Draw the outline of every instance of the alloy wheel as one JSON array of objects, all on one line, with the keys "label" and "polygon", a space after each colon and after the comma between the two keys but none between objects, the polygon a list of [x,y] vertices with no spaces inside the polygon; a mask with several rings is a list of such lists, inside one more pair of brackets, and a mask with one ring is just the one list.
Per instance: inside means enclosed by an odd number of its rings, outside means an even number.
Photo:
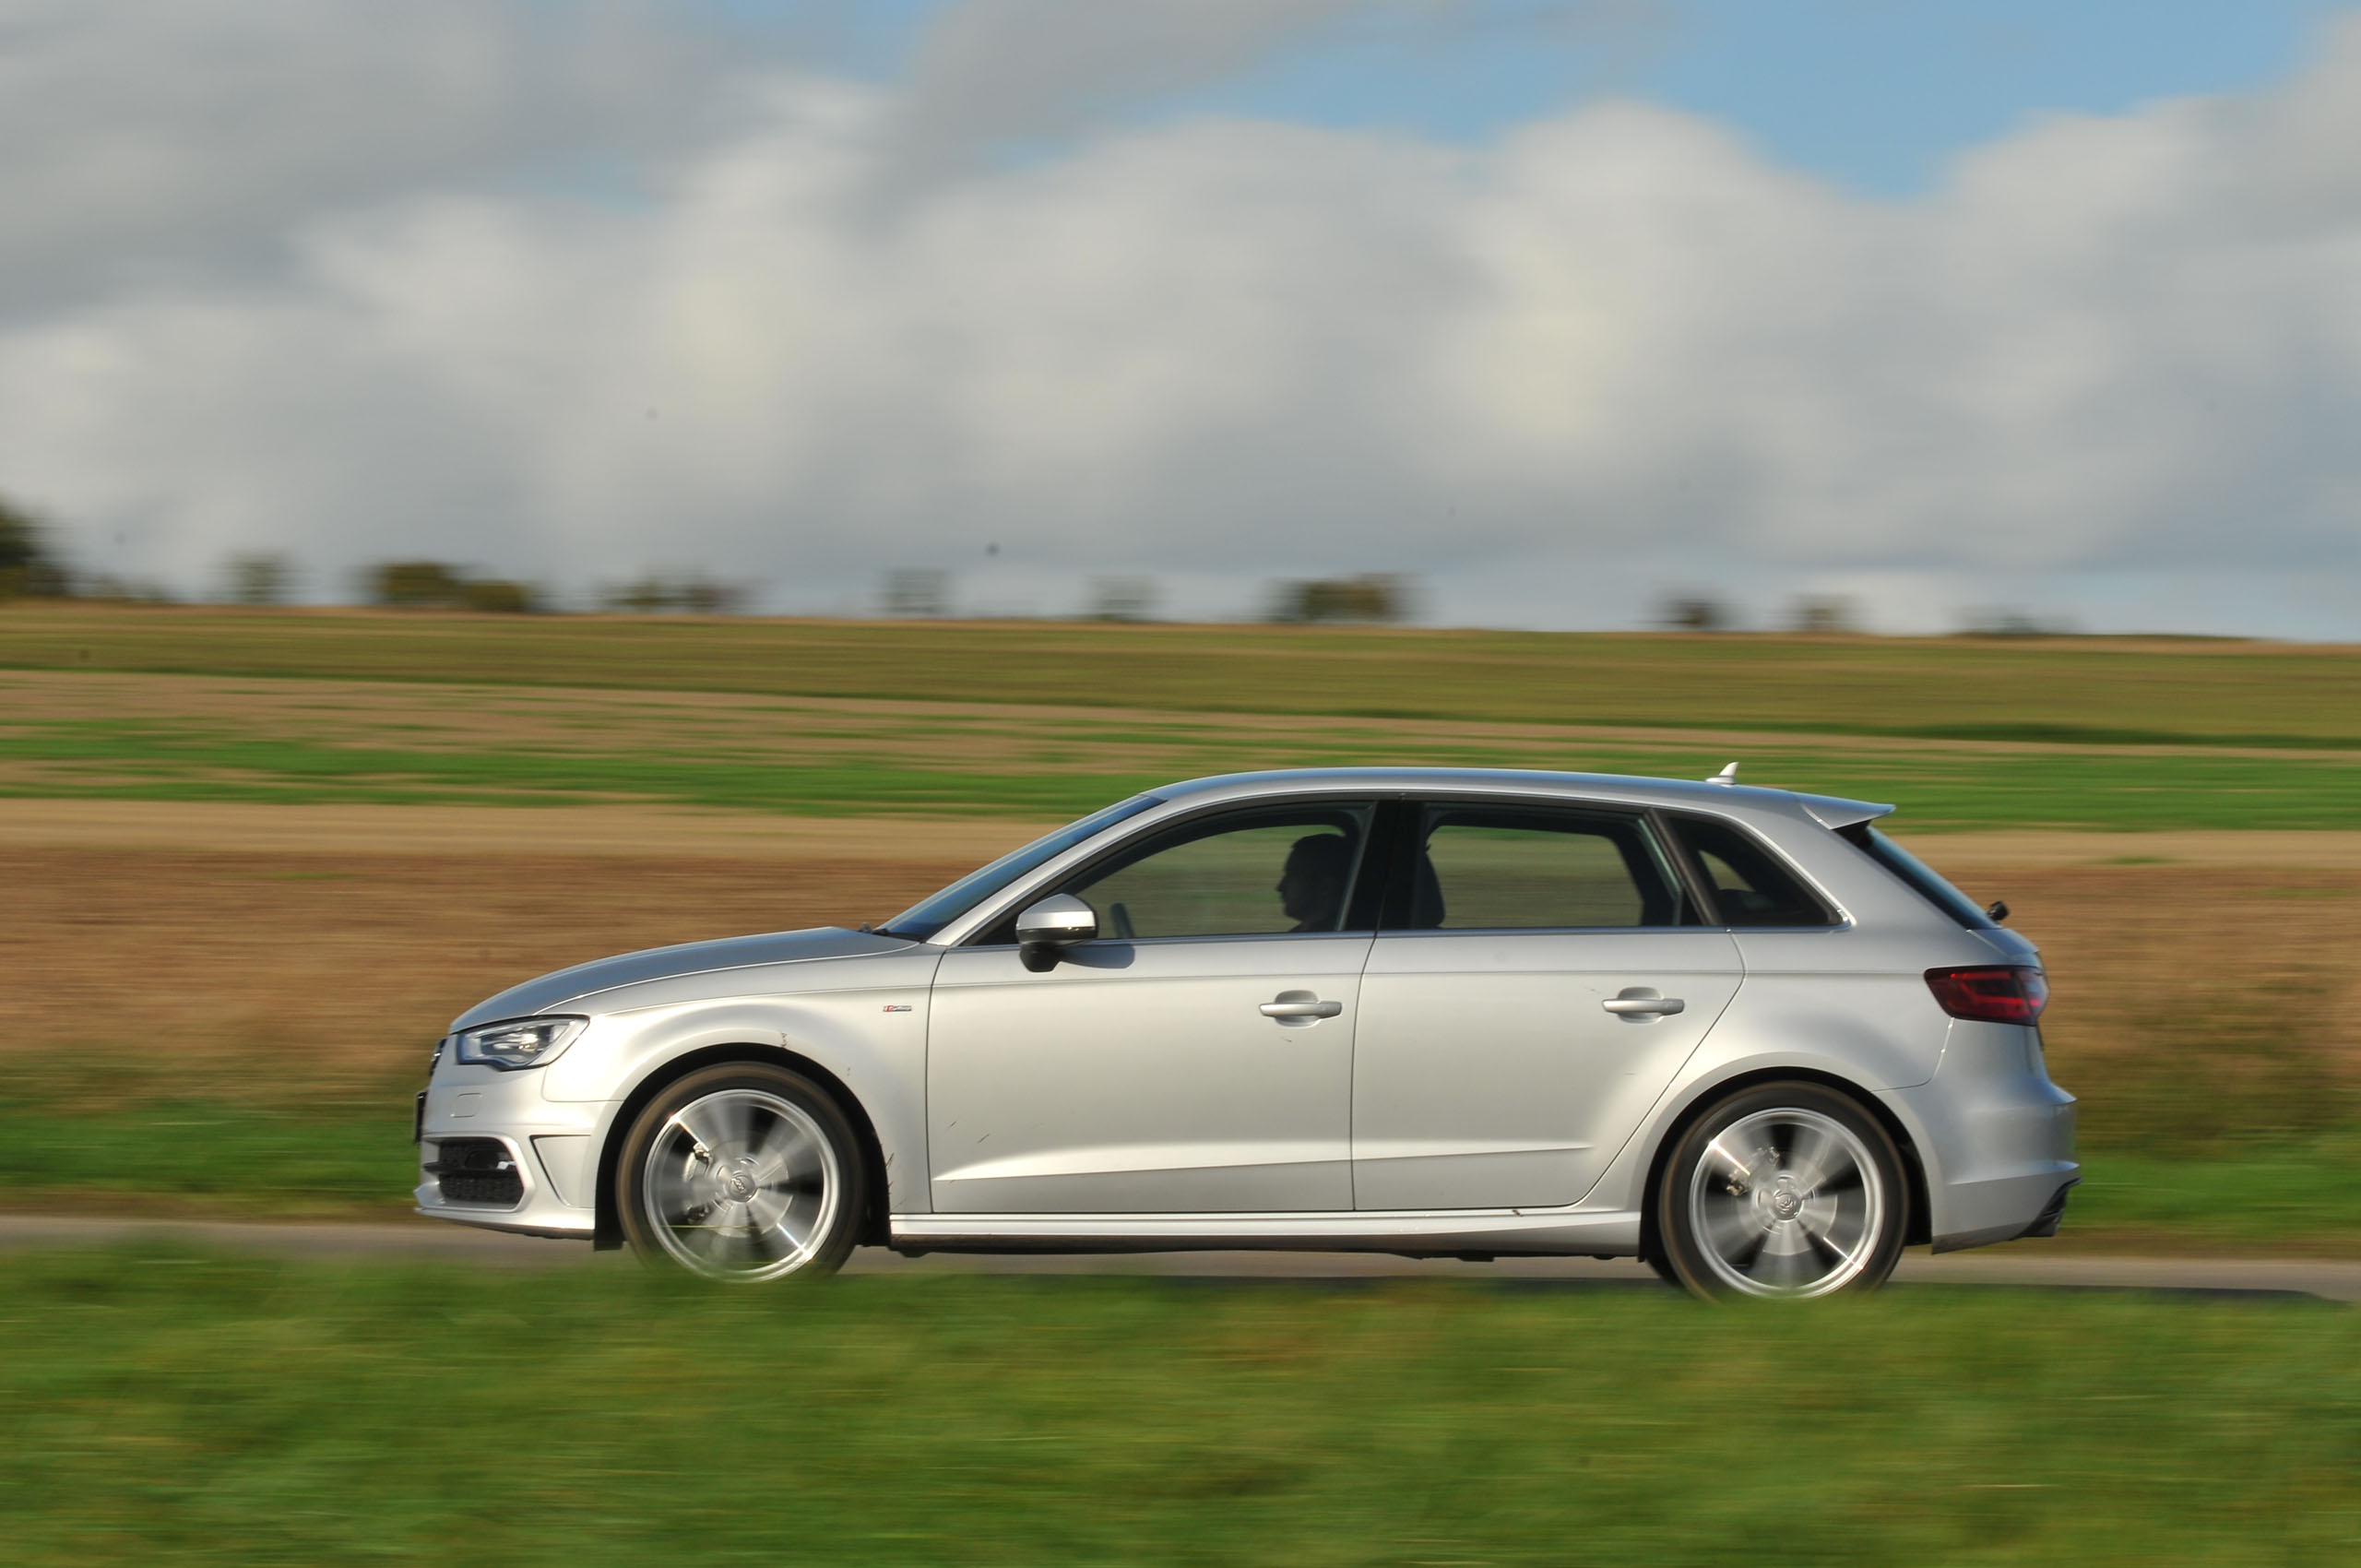
[{"label": "alloy wheel", "polygon": [[835,1229],[846,1185],[842,1160],[833,1140],[808,1110],[779,1095],[751,1087],[729,1087],[704,1095],[678,1108],[657,1131],[644,1160],[641,1194],[655,1241],[674,1261],[700,1275],[725,1281],[755,1282],[791,1274],[813,1263]]},{"label": "alloy wheel", "polygon": [[1859,1134],[1831,1116],[1798,1106],[1757,1111],[1729,1123],[1705,1143],[1691,1167],[1686,1196],[1688,1228],[1712,1284],[1719,1289],[1757,1297],[1809,1298],[1839,1290],[1861,1277],[1876,1254],[1891,1202],[1880,1167]]}]

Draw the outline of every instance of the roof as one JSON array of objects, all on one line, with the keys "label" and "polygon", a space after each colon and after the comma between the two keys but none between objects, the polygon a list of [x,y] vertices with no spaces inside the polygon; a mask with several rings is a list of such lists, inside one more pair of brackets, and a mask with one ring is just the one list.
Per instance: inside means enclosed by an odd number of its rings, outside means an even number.
[{"label": "roof", "polygon": [[1186,797],[1218,798],[1343,788],[1390,790],[1482,791],[1579,796],[1631,804],[1716,809],[1741,803],[1788,816],[1799,813],[1831,830],[1892,814],[1892,805],[1742,784],[1608,774],[1514,769],[1389,766],[1385,767],[1309,767],[1213,776],[1157,788],[1151,792],[1170,802]]}]

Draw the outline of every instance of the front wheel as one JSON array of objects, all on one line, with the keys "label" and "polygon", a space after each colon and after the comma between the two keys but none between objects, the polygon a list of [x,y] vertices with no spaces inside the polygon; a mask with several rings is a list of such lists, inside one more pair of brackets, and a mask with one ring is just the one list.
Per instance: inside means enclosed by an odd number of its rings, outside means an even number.
[{"label": "front wheel", "polygon": [[687,1075],[658,1096],[634,1122],[617,1161],[615,1197],[625,1238],[643,1259],[669,1261],[709,1279],[753,1284],[800,1273],[828,1274],[842,1264],[854,1243],[866,1200],[864,1170],[855,1137],[841,1110],[819,1087],[783,1068],[759,1063],[726,1063]]},{"label": "front wheel", "polygon": [[1852,1099],[1821,1086],[1800,1082],[1765,1085],[1736,1093],[1714,1105],[1687,1128],[1668,1162],[1655,1200],[1665,1260],[1679,1282],[1700,1296],[1801,1299],[1876,1288],[1889,1277],[1899,1259],[1908,1227],[1908,1193],[1898,1151],[1885,1129]]}]

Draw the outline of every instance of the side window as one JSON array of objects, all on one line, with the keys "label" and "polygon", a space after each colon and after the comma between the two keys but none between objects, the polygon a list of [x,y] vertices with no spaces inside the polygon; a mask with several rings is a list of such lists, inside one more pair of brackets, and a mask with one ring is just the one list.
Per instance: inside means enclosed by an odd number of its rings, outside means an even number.
[{"label": "side window", "polygon": [[1728,824],[1706,818],[1675,817],[1675,830],[1714,891],[1725,923],[1733,926],[1824,926],[1833,923],[1833,915],[1788,872],[1781,861],[1750,835]]},{"label": "side window", "polygon": [[1412,930],[1489,930],[1660,926],[1679,923],[1681,911],[1677,882],[1657,845],[1637,816],[1523,807],[1431,804],[1425,807],[1412,863],[1405,925]]},{"label": "side window", "polygon": [[1373,807],[1354,805],[1271,808],[1204,819],[1158,835],[1082,874],[1063,889],[1086,900],[1097,913],[1101,935],[1121,938],[1193,937],[1340,931],[1358,884]]}]

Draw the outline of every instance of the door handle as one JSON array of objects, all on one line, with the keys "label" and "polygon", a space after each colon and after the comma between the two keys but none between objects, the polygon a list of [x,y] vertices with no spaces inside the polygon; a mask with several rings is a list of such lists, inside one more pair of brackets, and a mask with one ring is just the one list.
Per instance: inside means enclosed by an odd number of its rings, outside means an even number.
[{"label": "door handle", "polygon": [[1647,988],[1630,988],[1617,996],[1604,1000],[1601,1004],[1605,1012],[1626,1017],[1663,1016],[1680,1014],[1685,1010],[1685,1000],[1679,998],[1662,997]]},{"label": "door handle", "polygon": [[1259,1009],[1263,1016],[1275,1019],[1311,1019],[1330,1018],[1339,1016],[1343,1010],[1342,1002],[1319,1000],[1303,993],[1285,993],[1281,998],[1260,1004]]}]

